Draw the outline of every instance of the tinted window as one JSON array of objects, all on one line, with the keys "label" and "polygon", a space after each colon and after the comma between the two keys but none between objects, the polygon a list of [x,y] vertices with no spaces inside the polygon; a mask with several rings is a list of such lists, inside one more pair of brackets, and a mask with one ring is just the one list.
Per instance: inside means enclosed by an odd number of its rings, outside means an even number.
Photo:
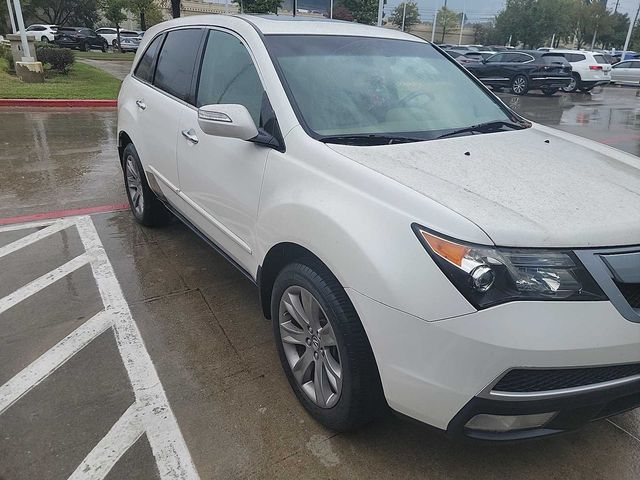
[{"label": "tinted window", "polygon": [[255,67],[247,49],[238,38],[230,34],[218,31],[210,31],[205,50],[199,81],[196,106],[212,104],[237,104],[244,105],[251,115],[255,123],[259,126],[260,113],[264,91]]},{"label": "tinted window", "polygon": [[147,82],[152,83],[153,79],[153,73],[154,61],[157,55],[159,48],[162,43],[163,35],[159,35],[158,37],[154,38],[139,62],[135,72],[135,76]]},{"label": "tinted window", "polygon": [[634,61],[635,62],[630,62],[630,66],[628,68],[640,69],[640,62]]},{"label": "tinted window", "polygon": [[559,54],[546,54],[542,56],[543,62],[547,64],[553,64],[555,63],[564,65],[568,63],[568,60],[563,56]]},{"label": "tinted window", "polygon": [[460,52],[451,51],[447,51],[447,52],[451,57],[456,58],[462,55]]},{"label": "tinted window", "polygon": [[623,62],[621,62],[613,66],[612,68],[631,68],[631,63],[633,62],[627,61]]},{"label": "tinted window", "polygon": [[603,55],[599,55],[599,54],[593,56],[597,63],[602,64],[607,64],[609,63],[605,58]]},{"label": "tinted window", "polygon": [[490,57],[490,58],[486,60],[491,63],[503,62],[505,54],[500,53]]},{"label": "tinted window", "polygon": [[154,85],[172,95],[183,100],[188,101],[197,53],[201,41],[202,29],[183,29],[169,32],[160,52],[154,78]]},{"label": "tinted window", "polygon": [[512,63],[521,63],[526,62],[532,60],[532,58],[528,55],[523,54],[519,53],[505,53],[502,61]]}]

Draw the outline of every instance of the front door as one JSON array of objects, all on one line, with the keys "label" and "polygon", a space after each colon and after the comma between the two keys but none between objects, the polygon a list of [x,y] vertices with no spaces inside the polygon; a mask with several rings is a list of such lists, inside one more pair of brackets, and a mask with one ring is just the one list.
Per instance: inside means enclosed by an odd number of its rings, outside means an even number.
[{"label": "front door", "polygon": [[[254,229],[256,221],[263,175],[267,158],[271,150],[248,141],[205,134],[199,127],[196,109],[183,112],[177,149],[178,169],[182,194],[186,197],[189,218],[247,271],[255,273],[258,264],[252,254],[255,249]],[[243,104],[251,115],[256,125],[260,126],[263,102],[268,102],[264,89],[250,52],[240,38],[230,32],[211,29],[206,39],[195,101],[196,107],[215,104]]]}]

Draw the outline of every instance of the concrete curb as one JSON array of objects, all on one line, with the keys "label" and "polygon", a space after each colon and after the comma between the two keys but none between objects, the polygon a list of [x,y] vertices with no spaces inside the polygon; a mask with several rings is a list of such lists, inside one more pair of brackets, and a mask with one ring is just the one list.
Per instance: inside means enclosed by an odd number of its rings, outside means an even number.
[{"label": "concrete curb", "polygon": [[113,99],[37,99],[0,99],[0,107],[62,107],[85,108],[105,107],[109,108],[113,108],[117,106],[117,100]]}]

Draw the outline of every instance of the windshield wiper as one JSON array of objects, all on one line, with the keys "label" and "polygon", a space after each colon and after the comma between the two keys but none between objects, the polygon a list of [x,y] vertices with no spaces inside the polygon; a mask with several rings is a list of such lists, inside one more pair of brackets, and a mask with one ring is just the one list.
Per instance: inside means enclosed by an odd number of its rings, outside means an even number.
[{"label": "windshield wiper", "polygon": [[467,133],[488,133],[500,131],[505,128],[516,130],[528,128],[529,124],[504,121],[493,121],[474,125],[454,130],[443,134],[437,137],[439,139]]},{"label": "windshield wiper", "polygon": [[355,134],[351,135],[342,135],[326,136],[319,138],[319,141],[326,143],[367,146],[378,145],[386,145],[424,141],[426,139],[411,137],[391,135],[381,134]]}]

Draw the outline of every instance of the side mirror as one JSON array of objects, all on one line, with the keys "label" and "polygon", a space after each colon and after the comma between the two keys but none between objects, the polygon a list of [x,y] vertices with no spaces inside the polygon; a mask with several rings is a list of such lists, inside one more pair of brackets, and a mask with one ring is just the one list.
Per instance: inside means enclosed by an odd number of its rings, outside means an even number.
[{"label": "side mirror", "polygon": [[258,135],[258,130],[250,114],[245,106],[236,104],[213,104],[203,106],[198,109],[198,124],[204,133],[222,137],[235,138],[243,140],[250,140]]}]

